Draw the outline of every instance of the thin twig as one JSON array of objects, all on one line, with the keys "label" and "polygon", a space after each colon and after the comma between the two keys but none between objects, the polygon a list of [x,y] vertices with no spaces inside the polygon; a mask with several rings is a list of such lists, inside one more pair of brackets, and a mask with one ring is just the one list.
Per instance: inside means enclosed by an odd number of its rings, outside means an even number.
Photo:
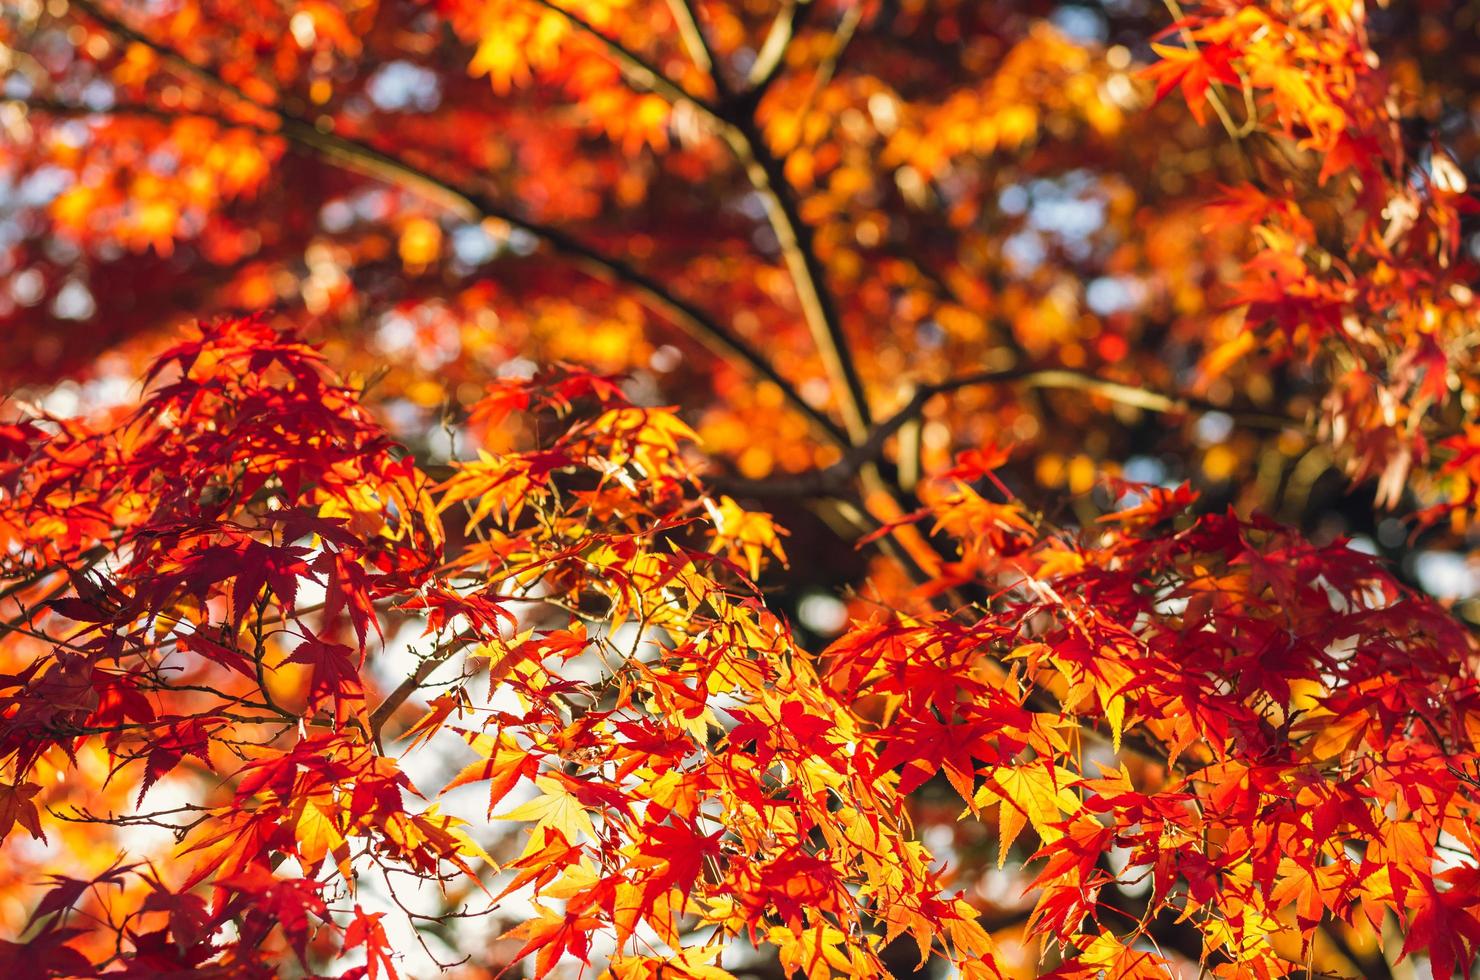
[{"label": "thin twig", "polygon": [[370,731],[377,748],[381,745],[383,728],[399,707],[426,682],[433,673],[462,649],[466,643],[477,639],[477,635],[470,631],[458,635],[441,644],[419,663],[415,670],[398,684],[373,711],[370,717]]}]

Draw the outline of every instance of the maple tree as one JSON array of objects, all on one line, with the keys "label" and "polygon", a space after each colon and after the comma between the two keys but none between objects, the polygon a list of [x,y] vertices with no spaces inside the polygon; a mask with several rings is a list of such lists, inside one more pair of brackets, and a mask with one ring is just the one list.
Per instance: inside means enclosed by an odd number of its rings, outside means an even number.
[{"label": "maple tree", "polygon": [[1469,975],[1480,952],[1480,605],[1465,567],[1480,501],[1480,375],[1474,370],[1473,5],[1209,1],[1195,6],[895,0],[310,0],[244,4],[19,0],[1,12],[0,277],[0,652],[0,965],[22,976],[568,976],[605,973],[622,980],[888,976],[1220,977]]}]

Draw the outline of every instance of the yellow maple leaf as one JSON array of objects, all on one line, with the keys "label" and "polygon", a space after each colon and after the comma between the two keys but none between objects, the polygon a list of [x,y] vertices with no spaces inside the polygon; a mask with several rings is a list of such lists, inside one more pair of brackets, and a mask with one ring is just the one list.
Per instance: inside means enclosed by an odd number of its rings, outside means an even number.
[{"label": "yellow maple leaf", "polygon": [[753,580],[760,574],[767,553],[778,559],[784,566],[788,564],[779,536],[788,533],[776,525],[771,515],[763,512],[747,511],[729,496],[722,496],[717,503],[706,501],[714,526],[714,537],[709,550],[715,553],[727,551],[732,559],[739,559]]},{"label": "yellow maple leaf", "polygon": [[542,790],[542,795],[526,802],[496,819],[514,821],[536,821],[532,841],[544,842],[538,831],[551,828],[560,833],[569,844],[578,843],[580,833],[593,840],[596,836],[594,827],[583,805],[569,793],[560,781],[551,777],[540,777],[534,782]]},{"label": "yellow maple leaf", "polygon": [[346,882],[352,882],[348,842],[338,822],[339,807],[331,798],[318,794],[302,796],[294,804],[294,829],[300,857],[306,870],[315,870],[330,852],[334,855],[338,868]]},{"label": "yellow maple leaf", "polygon": [[1043,763],[1031,763],[1020,767],[1003,767],[992,770],[990,777],[975,794],[974,801],[980,807],[999,801],[999,867],[1004,866],[1009,848],[1026,825],[1031,823],[1035,831],[1046,843],[1058,839],[1063,833],[1055,826],[1066,815],[1078,812],[1080,800],[1067,785],[1073,774],[1056,770]]}]

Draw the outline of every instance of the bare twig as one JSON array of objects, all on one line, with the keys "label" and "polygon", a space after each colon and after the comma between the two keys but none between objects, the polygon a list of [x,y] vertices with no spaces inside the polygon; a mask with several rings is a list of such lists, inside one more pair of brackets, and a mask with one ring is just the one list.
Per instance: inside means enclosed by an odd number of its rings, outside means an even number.
[{"label": "bare twig", "polygon": [[370,733],[378,748],[381,744],[383,728],[392,716],[427,680],[435,671],[463,648],[465,643],[476,639],[476,633],[464,632],[441,644],[419,663],[415,670],[398,684],[373,711],[370,717]]}]

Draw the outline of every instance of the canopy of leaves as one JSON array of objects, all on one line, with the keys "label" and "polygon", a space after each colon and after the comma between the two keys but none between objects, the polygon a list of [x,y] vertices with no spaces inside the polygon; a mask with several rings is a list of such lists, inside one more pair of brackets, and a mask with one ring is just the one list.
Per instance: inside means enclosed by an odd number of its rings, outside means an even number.
[{"label": "canopy of leaves", "polygon": [[1412,3],[1004,3],[961,0],[192,0],[155,4],[22,0],[0,11],[0,380],[0,965],[21,976],[582,976],[630,978],[1361,976],[1468,973],[1480,952],[1480,588],[1469,569],[1480,486],[1473,176],[1477,6]]}]

